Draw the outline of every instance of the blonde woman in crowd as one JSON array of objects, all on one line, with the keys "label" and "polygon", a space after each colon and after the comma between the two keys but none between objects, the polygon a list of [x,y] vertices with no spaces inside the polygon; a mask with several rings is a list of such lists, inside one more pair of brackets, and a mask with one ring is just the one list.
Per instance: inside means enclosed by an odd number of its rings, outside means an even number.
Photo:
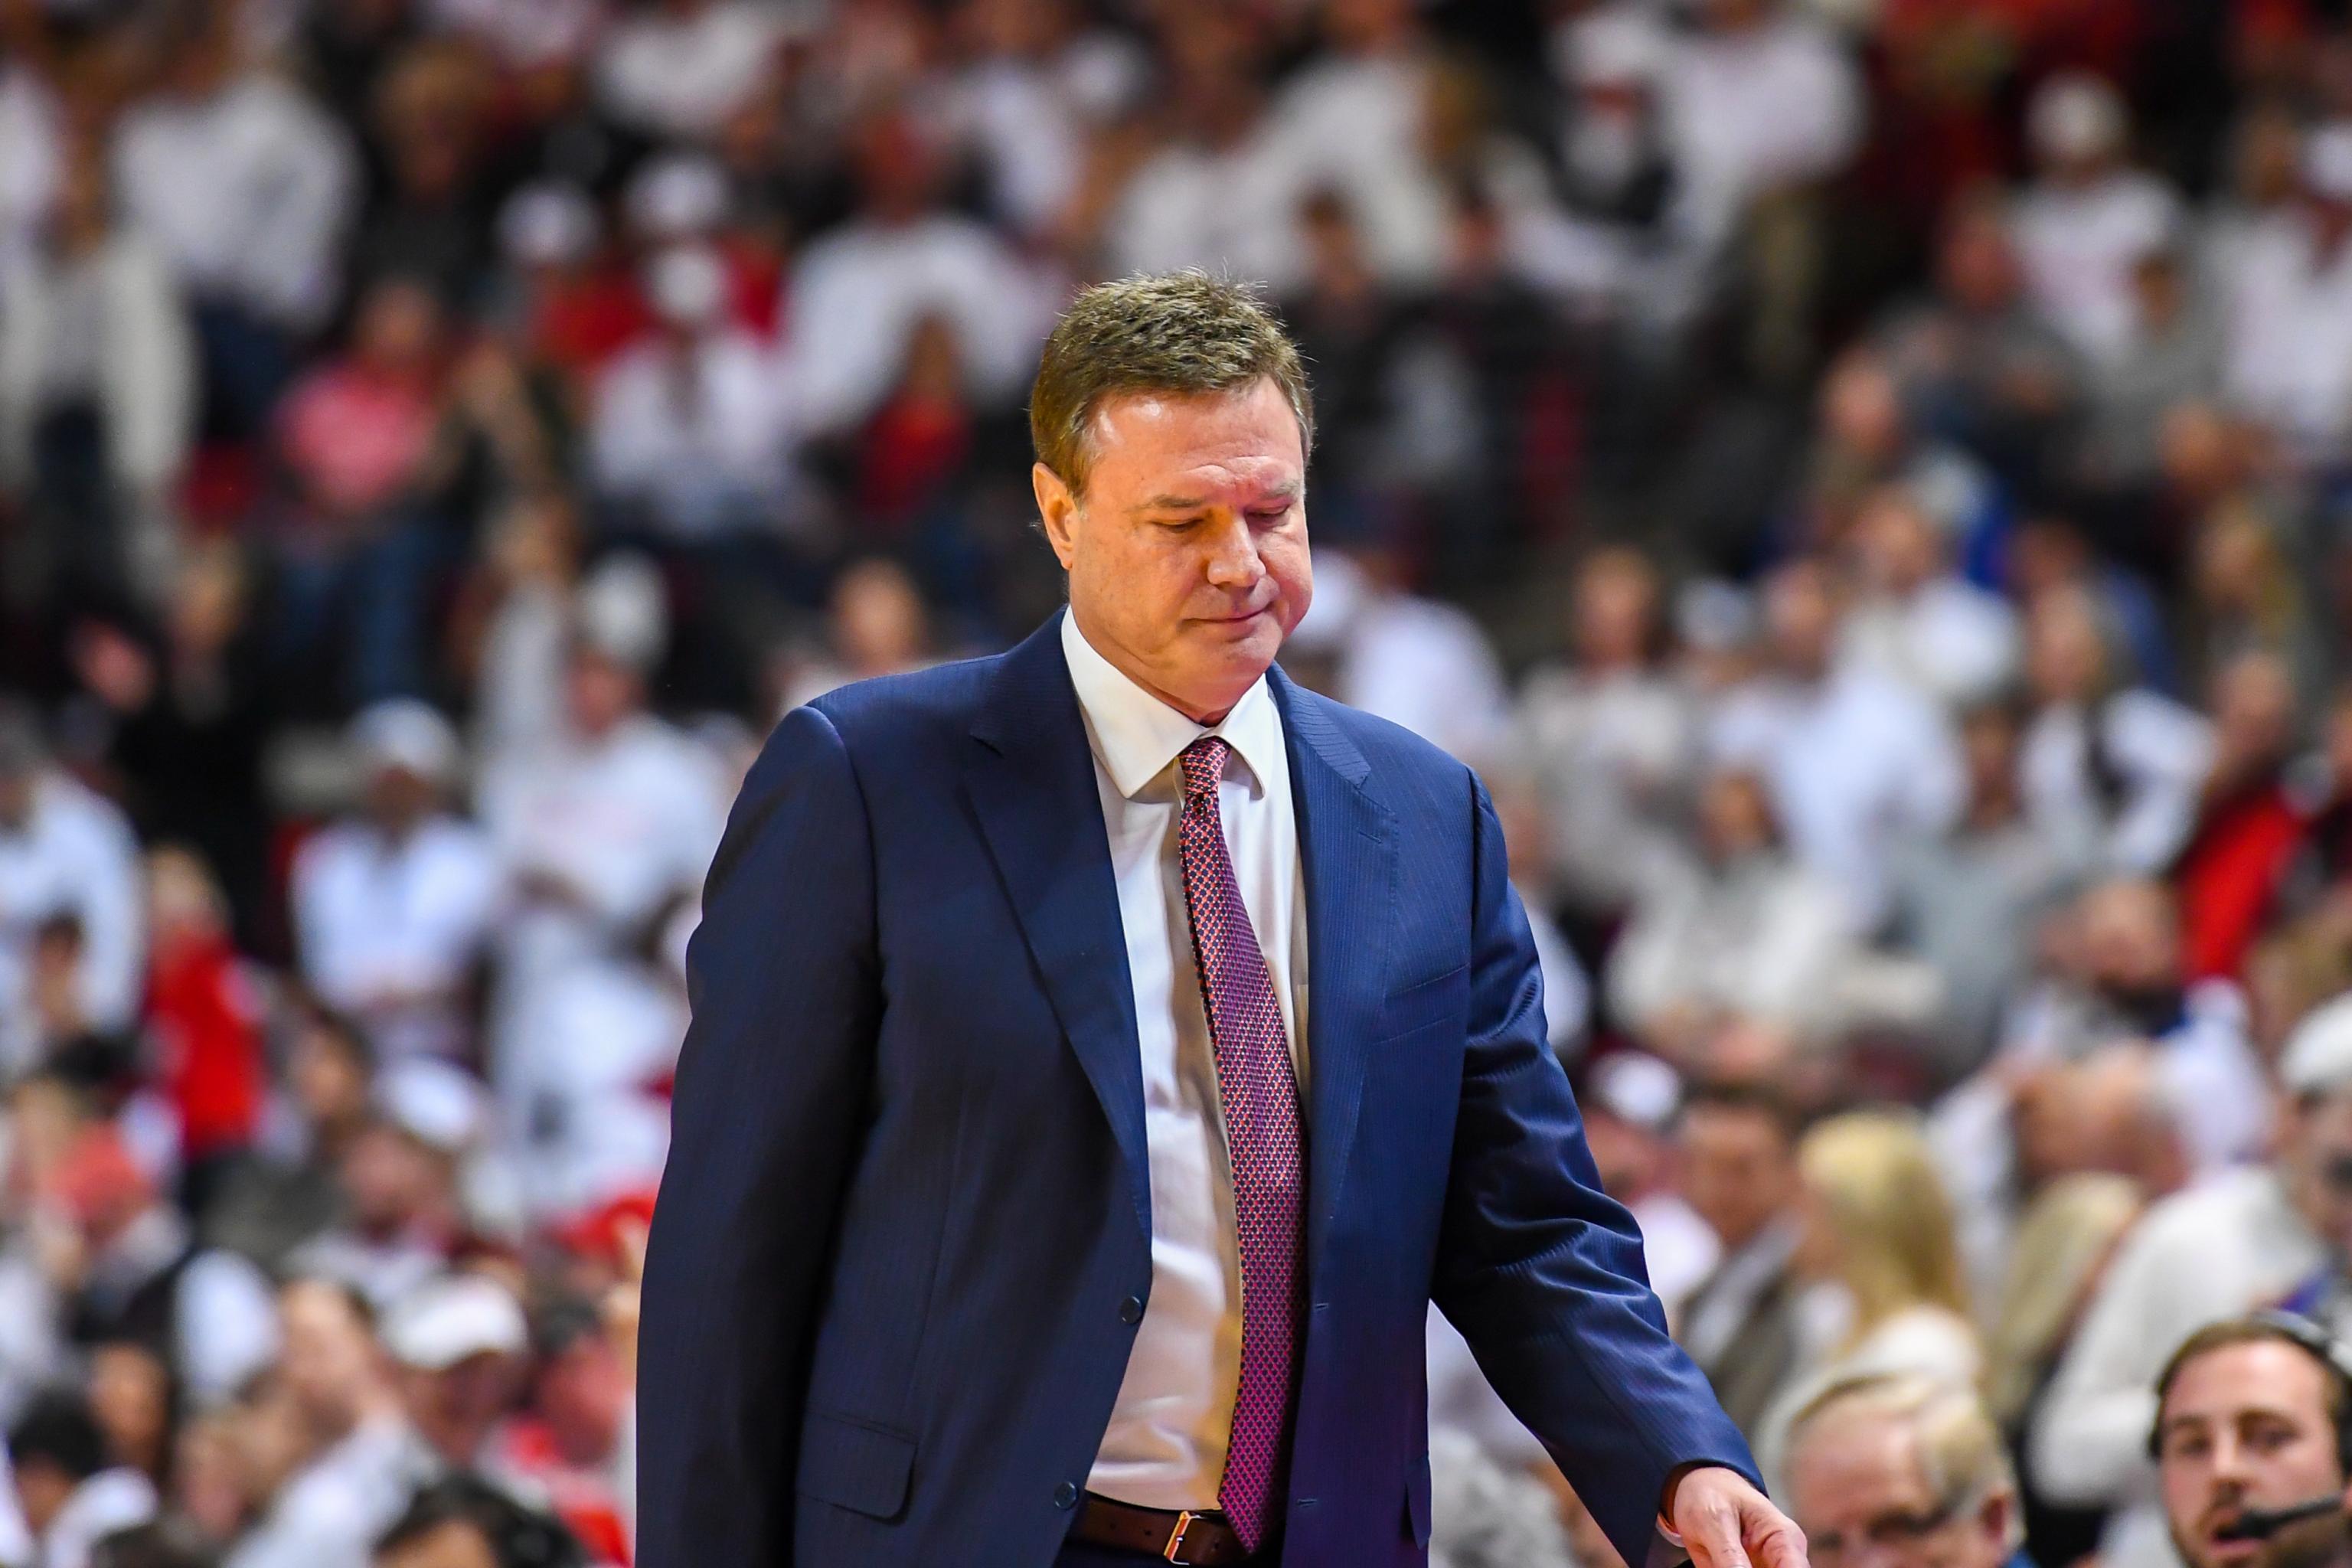
[{"label": "blonde woman in crowd", "polygon": [[1799,1370],[1760,1423],[1756,1448],[1769,1478],[1776,1478],[1791,1417],[1832,1384],[1868,1374],[1914,1373],[1967,1386],[1977,1386],[1985,1373],[1983,1350],[1970,1312],[1956,1238],[1952,1209],[1916,1120],[1907,1114],[1869,1110],[1832,1117],[1809,1131],[1799,1147],[1801,1232],[1794,1262],[1808,1286],[1801,1313]]},{"label": "blonde woman in crowd", "polygon": [[[2139,1184],[2121,1175],[2084,1173],[2058,1178],[2033,1198],[2020,1221],[1987,1343],[1986,1402],[2013,1455],[2021,1456],[2022,1446],[2051,1381],[2118,1243],[2146,1205]],[[2021,1496],[2028,1533],[2055,1563],[2070,1563],[2095,1550],[2104,1510],[2063,1508],[2042,1497],[2028,1476]]]}]

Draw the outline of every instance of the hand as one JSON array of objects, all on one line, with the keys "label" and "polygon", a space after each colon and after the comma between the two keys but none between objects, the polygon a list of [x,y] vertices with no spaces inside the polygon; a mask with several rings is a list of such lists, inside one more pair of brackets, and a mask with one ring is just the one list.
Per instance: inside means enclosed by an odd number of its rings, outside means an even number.
[{"label": "hand", "polygon": [[1753,1485],[1732,1469],[1717,1466],[1703,1466],[1685,1472],[1669,1485],[1664,1515],[1691,1554],[1694,1568],[1808,1568],[1804,1534]]},{"label": "hand", "polygon": [[642,1223],[625,1219],[618,1226],[620,1251],[620,1278],[607,1291],[602,1305],[605,1330],[633,1388],[636,1381],[642,1294],[647,1229]]}]

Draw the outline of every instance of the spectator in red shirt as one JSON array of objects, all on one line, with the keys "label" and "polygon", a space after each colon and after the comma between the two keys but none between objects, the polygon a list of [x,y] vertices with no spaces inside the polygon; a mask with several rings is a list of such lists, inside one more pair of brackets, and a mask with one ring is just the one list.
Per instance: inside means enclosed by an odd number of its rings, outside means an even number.
[{"label": "spectator in red shirt", "polygon": [[2224,666],[2214,686],[2216,759],[2204,790],[2199,822],[2175,873],[2180,894],[2184,964],[2187,979],[2236,978],[2273,904],[2305,831],[2304,815],[2290,795],[2284,773],[2296,740],[2294,688],[2285,659],[2268,651],[2249,651]]},{"label": "spectator in red shirt", "polygon": [[224,1163],[253,1143],[266,1091],[267,1069],[261,1045],[261,1007],[227,931],[225,902],[207,868],[190,851],[166,846],[149,857],[150,954],[146,1018],[159,1057],[160,1080],[178,1120],[189,1208],[199,1213]]}]

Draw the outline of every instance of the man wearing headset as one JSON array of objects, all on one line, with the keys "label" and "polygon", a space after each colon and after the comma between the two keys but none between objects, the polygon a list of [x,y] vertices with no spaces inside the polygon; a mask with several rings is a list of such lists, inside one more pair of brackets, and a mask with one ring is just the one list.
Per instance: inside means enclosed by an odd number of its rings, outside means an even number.
[{"label": "man wearing headset", "polygon": [[2352,1568],[2352,1355],[2308,1321],[2286,1313],[2264,1312],[2212,1324],[2195,1332],[2175,1351],[2157,1381],[2158,1413],[2150,1436],[2171,1540],[2188,1568]]}]

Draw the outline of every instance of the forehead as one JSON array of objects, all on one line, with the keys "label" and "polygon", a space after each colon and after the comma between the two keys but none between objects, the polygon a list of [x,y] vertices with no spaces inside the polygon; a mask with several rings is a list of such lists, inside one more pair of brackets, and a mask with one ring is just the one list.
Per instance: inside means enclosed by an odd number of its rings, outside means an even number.
[{"label": "forehead", "polygon": [[1242,386],[1208,394],[1145,392],[1116,395],[1099,405],[1088,426],[1089,464],[1087,486],[1147,499],[1182,480],[1185,494],[1220,495],[1298,485],[1303,477],[1305,456],[1299,423],[1286,398],[1272,378],[1261,378]]},{"label": "forehead", "polygon": [[2257,1410],[2326,1422],[2326,1376],[2317,1361],[2298,1347],[2275,1341],[2228,1345],[2196,1357],[2180,1369],[2165,1398],[2164,1421],[2198,1420],[2224,1421]]},{"label": "forehead", "polygon": [[1786,1143],[1780,1122],[1771,1112],[1760,1106],[1705,1102],[1691,1106],[1685,1113],[1684,1131],[1687,1141],[1726,1152],[1751,1152],[1766,1150],[1777,1151]]},{"label": "forehead", "polygon": [[1916,1436],[1904,1423],[1885,1415],[1831,1416],[1806,1432],[1790,1466],[1791,1492],[1801,1523],[1807,1516],[1822,1520],[1888,1509],[1931,1506],[1934,1500],[1919,1460]]}]

